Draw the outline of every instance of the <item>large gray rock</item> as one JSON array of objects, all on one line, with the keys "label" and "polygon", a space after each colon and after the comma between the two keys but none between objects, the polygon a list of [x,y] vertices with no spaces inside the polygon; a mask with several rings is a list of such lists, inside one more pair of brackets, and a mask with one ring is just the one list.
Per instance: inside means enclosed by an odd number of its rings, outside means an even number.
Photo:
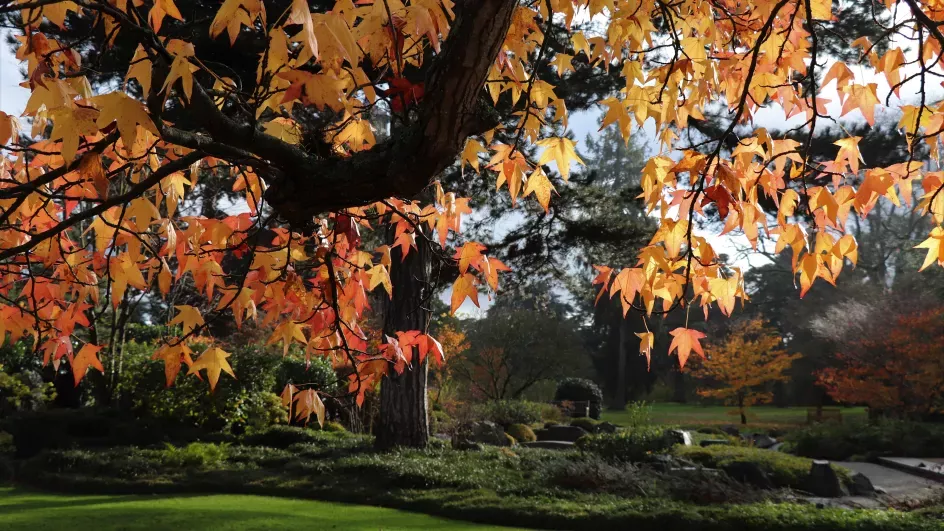
[{"label": "large gray rock", "polygon": [[722,470],[735,480],[764,489],[772,489],[774,486],[765,471],[759,467],[756,463],[750,462],[739,462],[735,461],[722,466]]},{"label": "large gray rock", "polygon": [[524,442],[518,444],[522,447],[547,449],[566,450],[574,448],[574,443],[567,441],[533,441],[529,442]]},{"label": "large gray rock", "polygon": [[685,446],[693,446],[691,435],[688,431],[677,429],[665,430],[664,436],[669,444],[677,444]]},{"label": "large gray rock", "polygon": [[615,433],[619,428],[618,426],[612,423],[604,421],[596,426],[596,431],[599,433]]},{"label": "large gray rock", "polygon": [[733,425],[725,425],[720,427],[720,430],[726,434],[734,436],[738,436],[740,434],[738,426]]},{"label": "large gray rock", "polygon": [[836,498],[847,494],[838,476],[829,461],[821,460],[814,460],[805,483],[805,490],[816,496],[831,498]]},{"label": "large gray rock", "polygon": [[758,448],[763,449],[767,449],[771,448],[779,442],[776,439],[765,434],[754,434],[752,438],[753,445]]},{"label": "large gray rock", "polygon": [[535,431],[538,441],[562,441],[575,442],[581,437],[589,433],[585,430],[577,426],[567,426],[561,425],[557,426],[551,426],[542,430]]},{"label": "large gray rock", "polygon": [[487,444],[497,446],[509,446],[510,442],[501,426],[489,421],[477,421],[461,425],[456,431],[452,439],[452,444],[454,448],[461,449],[472,449],[471,447],[478,444]]},{"label": "large gray rock", "polygon": [[852,475],[850,479],[849,490],[852,495],[869,497],[877,495],[877,490],[874,486],[869,478],[865,475],[857,472]]}]

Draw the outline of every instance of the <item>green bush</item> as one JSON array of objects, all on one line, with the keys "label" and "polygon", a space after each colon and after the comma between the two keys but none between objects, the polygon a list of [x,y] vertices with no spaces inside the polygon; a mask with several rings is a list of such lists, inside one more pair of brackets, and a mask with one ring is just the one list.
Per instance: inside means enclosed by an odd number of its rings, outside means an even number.
[{"label": "green bush", "polygon": [[435,410],[430,413],[429,421],[430,419],[430,433],[434,434],[443,433],[451,433],[454,425],[454,421],[450,415],[446,411],[440,410]]},{"label": "green bush", "polygon": [[652,405],[644,401],[634,401],[627,404],[625,408],[626,414],[626,422],[630,428],[634,428],[651,424],[651,419]]},{"label": "green bush", "polygon": [[602,407],[603,395],[601,389],[592,380],[579,378],[565,378],[559,382],[555,394],[555,401],[586,401],[590,402],[590,418],[599,419]]},{"label": "green bush", "polygon": [[511,435],[517,442],[529,442],[536,441],[537,438],[533,430],[528,425],[517,423],[516,424],[512,424],[505,428],[507,434]]},{"label": "green bush", "polygon": [[295,444],[313,443],[319,440],[317,433],[312,430],[295,426],[281,425],[276,425],[244,437],[242,443],[253,446],[262,446],[283,449]]},{"label": "green bush", "polygon": [[[323,426],[319,427],[321,431],[337,433],[346,433],[347,431],[344,425],[339,422],[333,421],[325,421]],[[317,423],[313,423],[313,427],[317,427]]]},{"label": "green bush", "polygon": [[487,420],[503,426],[508,426],[512,424],[533,424],[541,421],[542,405],[538,403],[516,400],[498,400],[476,405],[472,414],[479,420]]},{"label": "green bush", "polygon": [[575,418],[570,421],[570,425],[575,426],[582,428],[590,434],[595,433],[597,425],[601,423],[590,418]]},{"label": "green bush", "polygon": [[557,406],[553,404],[542,404],[541,409],[541,421],[548,422],[559,423],[564,419],[563,411]]},{"label": "green bush", "polygon": [[172,466],[177,466],[199,468],[210,468],[219,466],[227,457],[228,444],[218,444],[194,442],[182,447],[176,447],[168,443],[163,451],[165,455],[165,462]]},{"label": "green bush", "polygon": [[938,424],[891,420],[883,420],[871,423],[830,423],[816,424],[787,433],[785,439],[791,452],[807,457],[832,460],[843,460],[855,456],[870,457],[888,455],[904,457],[925,457],[937,455],[944,446],[944,425]]},{"label": "green bush", "polygon": [[[803,489],[813,460],[779,452],[748,447],[716,445],[707,447],[681,446],[676,446],[674,450],[675,455],[688,459],[706,467],[723,469],[734,463],[754,463],[768,476],[774,486]],[[849,472],[841,467],[833,466],[837,473],[845,482],[849,480]]]},{"label": "green bush", "polygon": [[310,383],[316,388],[331,392],[337,387],[337,379],[328,359],[314,357],[306,370],[306,362],[291,355],[284,357],[280,351],[255,345],[245,345],[233,350],[232,356],[228,359],[239,378],[222,377],[214,392],[207,393],[205,382],[192,377],[178,376],[173,387],[166,389],[163,362],[150,359],[155,346],[150,343],[131,341],[125,344],[124,367],[116,392],[123,402],[139,417],[170,419],[209,431],[225,431],[237,434],[260,430],[285,421],[287,415],[278,395],[289,381]]},{"label": "green bush", "polygon": [[0,428],[11,434],[17,457],[30,457],[46,449],[101,447],[129,445],[147,446],[167,442],[191,442],[197,440],[226,439],[226,434],[211,434],[203,430],[183,424],[173,419],[147,418],[136,418],[129,413],[112,410],[87,408],[71,409],[66,408],[16,414],[0,421]]},{"label": "green bush", "polygon": [[600,434],[583,436],[577,441],[576,446],[584,451],[596,454],[607,460],[623,462],[637,462],[645,460],[655,453],[666,451],[671,447],[662,429],[651,427],[641,427],[641,428],[626,430],[610,434]]}]

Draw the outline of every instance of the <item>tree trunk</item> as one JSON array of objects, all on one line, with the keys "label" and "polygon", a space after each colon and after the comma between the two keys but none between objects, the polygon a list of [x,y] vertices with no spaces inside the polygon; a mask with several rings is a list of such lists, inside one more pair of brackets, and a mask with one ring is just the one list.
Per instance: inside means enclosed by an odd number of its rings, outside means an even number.
[{"label": "tree trunk", "polygon": [[630,329],[630,323],[628,319],[624,317],[620,320],[619,335],[619,342],[617,366],[616,383],[612,406],[614,409],[621,410],[625,409],[627,400],[627,379],[626,374],[629,344],[632,333]]},{"label": "tree trunk", "polygon": [[744,407],[744,402],[743,397],[739,397],[738,402],[740,416],[742,426],[747,424],[747,420]]},{"label": "tree trunk", "polygon": [[[380,409],[379,424],[376,431],[376,446],[381,449],[388,449],[399,446],[422,448],[427,445],[429,436],[427,390],[428,365],[426,359],[422,363],[415,357],[400,375],[393,372],[382,379],[380,389]],[[417,330],[426,332],[430,317],[429,304],[426,298],[431,295],[430,288],[431,257],[428,246],[422,237],[417,236],[417,249],[411,249],[403,261],[398,247],[391,250],[392,264],[390,274],[393,286],[393,297],[386,302],[384,312],[384,333],[392,337],[399,331]],[[393,231],[389,229],[388,237],[392,244]]]}]

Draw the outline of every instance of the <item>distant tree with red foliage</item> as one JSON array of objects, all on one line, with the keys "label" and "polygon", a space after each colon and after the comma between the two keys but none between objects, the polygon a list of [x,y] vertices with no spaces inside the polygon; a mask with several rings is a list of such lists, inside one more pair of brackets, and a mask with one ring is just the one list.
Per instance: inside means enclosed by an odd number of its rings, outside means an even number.
[{"label": "distant tree with red foliage", "polygon": [[874,410],[901,417],[921,417],[944,410],[944,307],[935,309],[910,311],[883,322],[874,322],[874,328],[865,335],[847,342],[836,358],[836,365],[818,372],[818,384],[823,386],[832,398],[841,402],[864,404]]}]

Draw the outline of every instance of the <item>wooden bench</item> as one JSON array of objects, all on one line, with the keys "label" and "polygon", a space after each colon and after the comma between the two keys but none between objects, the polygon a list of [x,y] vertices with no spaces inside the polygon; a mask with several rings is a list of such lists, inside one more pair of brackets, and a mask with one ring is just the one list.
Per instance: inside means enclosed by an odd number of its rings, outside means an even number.
[{"label": "wooden bench", "polygon": [[833,422],[842,423],[842,411],[838,408],[808,408],[807,413],[807,423],[810,424],[824,422]]}]

